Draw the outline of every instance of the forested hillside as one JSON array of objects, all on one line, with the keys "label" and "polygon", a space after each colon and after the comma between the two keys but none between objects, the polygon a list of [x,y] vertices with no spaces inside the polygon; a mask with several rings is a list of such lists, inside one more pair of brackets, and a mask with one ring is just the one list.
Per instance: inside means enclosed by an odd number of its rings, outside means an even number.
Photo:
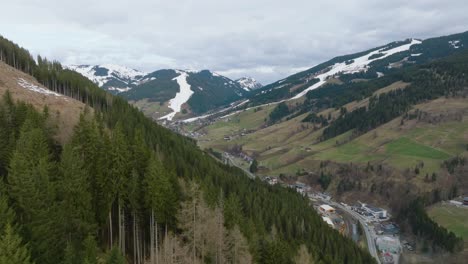
[{"label": "forested hillside", "polygon": [[294,191],[265,185],[258,180],[250,180],[238,169],[222,165],[197,148],[193,141],[171,132],[154,123],[122,99],[108,94],[78,73],[62,68],[58,62],[51,62],[39,57],[36,63],[28,51],[1,37],[0,42],[0,60],[15,68],[33,76],[42,84],[51,90],[86,103],[95,112],[83,114],[72,135],[65,144],[55,141],[47,108],[41,111],[23,102],[16,102],[9,93],[4,94],[0,106],[0,174],[2,178],[0,186],[0,259],[16,263],[95,263],[99,260],[108,263],[142,263],[147,260],[156,263],[292,263],[295,258],[302,264],[304,258],[319,263],[373,263],[371,256],[352,242],[327,226],[309,206],[308,201]]},{"label": "forested hillside", "polygon": [[[459,94],[463,89],[467,87],[468,81],[465,75],[468,69],[467,61],[468,57],[468,53],[466,52],[449,58],[413,69],[407,70],[389,78],[394,80],[399,76],[404,82],[411,83],[408,87],[371,97],[368,107],[362,107],[351,112],[342,115],[323,131],[323,138],[326,139],[332,138],[352,129],[356,129],[356,132],[360,133],[368,131],[388,122],[394,118],[408,112],[412,106],[422,101],[435,99],[442,96],[453,96]],[[353,89],[354,92],[361,90],[373,92],[373,89],[368,89],[369,85],[360,85],[358,89]],[[376,87],[383,87],[383,85],[373,85]],[[311,94],[309,98],[314,98]]]},{"label": "forested hillside", "polygon": [[337,78],[339,82],[350,83],[356,81],[373,80],[396,72],[403,68],[430,62],[453,54],[468,48],[468,32],[421,40],[408,39],[401,41],[396,41],[383,46],[352,54],[336,57],[328,61],[319,64],[307,70],[292,75],[263,87],[250,94],[249,97],[251,106],[293,98],[296,99],[305,95],[307,91],[310,92],[324,84],[329,84],[329,79]]}]

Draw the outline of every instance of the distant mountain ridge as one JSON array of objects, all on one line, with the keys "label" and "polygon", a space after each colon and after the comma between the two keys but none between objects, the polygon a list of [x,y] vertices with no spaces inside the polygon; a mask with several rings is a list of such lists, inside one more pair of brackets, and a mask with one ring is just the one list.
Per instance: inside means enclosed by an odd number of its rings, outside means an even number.
[{"label": "distant mountain ridge", "polygon": [[332,82],[344,82],[368,80],[378,78],[394,71],[399,68],[410,66],[416,64],[420,64],[450,55],[460,50],[468,48],[468,32],[422,40],[412,39],[408,39],[401,41],[397,41],[361,52],[347,55],[339,56],[304,71],[292,75],[278,81],[274,82],[252,92],[249,97],[250,105],[256,105],[284,100],[300,98],[305,95],[310,91]]},{"label": "distant mountain ridge", "polygon": [[189,70],[165,69],[147,73],[122,66],[109,64],[101,65],[71,65],[67,68],[78,72],[95,83],[103,89],[127,99],[135,104],[148,115],[157,119],[163,118],[171,120],[177,115],[183,114],[189,116],[198,115],[215,109],[224,107],[247,96],[252,90],[260,88],[261,84],[251,77],[242,78],[235,81],[229,78],[208,70],[195,71]]},{"label": "distant mountain ridge", "polygon": [[[169,69],[146,73],[120,66],[112,65],[87,65],[69,66],[69,68],[79,72],[109,92],[119,95],[134,103],[148,115],[158,119],[164,116],[179,119],[183,119],[225,109],[235,102],[248,100],[247,107],[301,98],[311,91],[320,88],[324,88],[327,84],[370,80],[382,77],[400,68],[423,63],[447,56],[468,47],[468,32],[456,34],[423,40],[409,39],[394,42],[349,55],[339,56],[308,69],[262,87],[254,78],[246,77],[234,81],[228,78],[208,70],[197,71],[189,70],[177,70]],[[192,92],[181,104],[177,103],[183,94],[176,96],[180,91],[180,86],[176,79],[182,73],[187,74],[186,81]],[[170,115],[172,109],[176,114]]]}]

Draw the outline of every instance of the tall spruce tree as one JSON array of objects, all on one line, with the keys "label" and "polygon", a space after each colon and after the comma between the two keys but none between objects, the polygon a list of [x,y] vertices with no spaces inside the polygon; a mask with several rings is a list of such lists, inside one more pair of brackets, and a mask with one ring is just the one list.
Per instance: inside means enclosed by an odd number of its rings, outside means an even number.
[{"label": "tall spruce tree", "polygon": [[66,145],[63,150],[59,167],[59,177],[57,184],[57,195],[60,201],[59,208],[60,215],[63,232],[71,242],[76,242],[80,244],[95,227],[94,218],[92,209],[89,179],[85,169],[83,159],[73,150],[71,145]]},{"label": "tall spruce tree", "polygon": [[30,254],[25,244],[23,244],[22,239],[9,222],[5,227],[4,230],[0,230],[0,264],[28,264],[33,263],[31,260]]},{"label": "tall spruce tree", "polygon": [[43,121],[40,116],[34,115],[26,120],[21,129],[20,137],[17,142],[16,147],[11,159],[7,180],[9,189],[9,193],[19,217],[24,224],[26,237],[30,242],[33,257],[37,262],[46,263],[56,263],[60,256],[62,249],[60,245],[63,243],[62,237],[58,228],[58,218],[55,201],[55,194],[51,177],[54,167],[49,147],[49,142],[44,132],[43,125]]}]

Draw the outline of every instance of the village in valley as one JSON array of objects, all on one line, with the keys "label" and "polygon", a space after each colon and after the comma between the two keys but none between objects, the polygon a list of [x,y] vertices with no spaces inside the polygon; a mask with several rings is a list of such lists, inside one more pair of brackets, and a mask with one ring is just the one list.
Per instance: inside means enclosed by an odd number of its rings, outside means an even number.
[{"label": "village in valley", "polygon": [[[234,144],[234,148],[229,150],[229,152],[218,153],[212,150],[211,154],[215,156],[224,163],[241,168],[250,178],[254,178],[259,177],[261,180],[270,185],[279,185],[284,187],[293,189],[305,197],[309,199],[311,208],[317,211],[325,223],[343,235],[351,238],[357,243],[363,247],[368,248],[370,253],[381,263],[389,264],[394,263],[401,263],[403,253],[407,254],[414,254],[417,247],[415,237],[404,235],[400,233],[400,228],[392,218],[392,215],[385,209],[364,201],[357,201],[353,204],[349,205],[343,202],[334,201],[332,195],[328,193],[316,190],[307,184],[299,181],[293,181],[275,176],[260,176],[251,172],[249,168],[255,158],[250,156],[243,151],[242,148],[236,149]],[[202,129],[192,130],[188,130],[185,123],[181,121],[163,124],[168,128],[178,133],[199,141],[209,140],[204,133]],[[234,133],[224,135],[223,140],[228,141],[235,139],[239,139],[253,132],[247,129],[242,129]],[[445,203],[455,207],[468,207],[468,198],[459,197],[458,199],[452,200]],[[196,120],[196,126],[203,127],[212,124],[216,119]]]}]

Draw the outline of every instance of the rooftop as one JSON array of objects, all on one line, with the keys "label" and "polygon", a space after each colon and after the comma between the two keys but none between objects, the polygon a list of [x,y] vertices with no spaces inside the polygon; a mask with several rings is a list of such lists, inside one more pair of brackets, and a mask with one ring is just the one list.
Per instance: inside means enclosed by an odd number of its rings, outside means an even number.
[{"label": "rooftop", "polygon": [[324,204],[319,207],[326,211],[335,210],[334,208],[326,204]]},{"label": "rooftop", "polygon": [[385,210],[381,208],[375,207],[368,205],[366,205],[366,209],[367,208],[371,211],[375,213],[383,211],[385,211]]}]

